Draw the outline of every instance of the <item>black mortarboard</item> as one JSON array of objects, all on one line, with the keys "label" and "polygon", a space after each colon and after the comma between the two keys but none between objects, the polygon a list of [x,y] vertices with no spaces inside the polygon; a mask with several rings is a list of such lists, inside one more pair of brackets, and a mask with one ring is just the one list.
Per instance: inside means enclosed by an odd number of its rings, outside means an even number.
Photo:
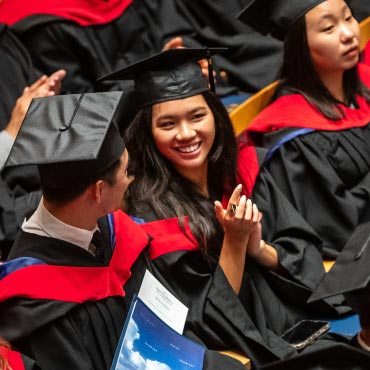
[{"label": "black mortarboard", "polygon": [[365,370],[369,368],[370,360],[370,353],[354,347],[342,343],[340,344],[335,344],[321,348],[312,348],[305,351],[296,356],[267,365],[263,366],[261,370],[324,370],[350,369],[355,370]]},{"label": "black mortarboard", "polygon": [[326,0],[248,0],[247,4],[237,17],[241,21],[250,26],[260,33],[264,35],[270,34],[274,37],[280,40],[284,40],[286,34],[294,23],[317,5],[325,1]]},{"label": "black mortarboard", "polygon": [[366,223],[359,226],[353,234],[342,251],[338,256],[334,265],[330,271],[325,276],[309,299],[308,303],[325,298],[337,295],[361,290],[369,287],[370,283],[370,223]]},{"label": "black mortarboard", "polygon": [[115,162],[123,153],[125,145],[113,121],[116,110],[122,97],[122,92],[111,92],[107,93],[92,93],[57,96],[34,99],[31,103],[6,163],[6,167],[34,164],[38,165],[43,184],[53,188],[61,188],[67,185],[72,185],[76,179],[89,179],[102,172]]},{"label": "black mortarboard", "polygon": [[180,99],[196,95],[209,90],[209,82],[213,91],[213,73],[211,69],[209,73],[210,82],[202,75],[202,71],[197,61],[207,58],[210,64],[209,58],[214,55],[225,51],[227,48],[202,48],[198,49],[190,48],[180,48],[167,50],[137,62],[103,77],[98,81],[119,80],[134,80],[135,84],[135,97],[138,107],[146,106],[165,101]]}]

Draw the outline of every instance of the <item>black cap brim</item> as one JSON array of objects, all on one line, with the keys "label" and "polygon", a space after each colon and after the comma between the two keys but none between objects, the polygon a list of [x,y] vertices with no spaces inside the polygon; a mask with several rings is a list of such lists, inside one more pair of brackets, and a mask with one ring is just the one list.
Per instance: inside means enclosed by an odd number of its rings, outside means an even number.
[{"label": "black cap brim", "polygon": [[190,62],[197,61],[214,56],[214,55],[226,52],[228,48],[179,48],[177,49],[171,49],[161,52],[113,72],[98,79],[99,82],[114,80],[134,80],[137,75],[145,71],[165,70],[173,66],[185,64]]}]

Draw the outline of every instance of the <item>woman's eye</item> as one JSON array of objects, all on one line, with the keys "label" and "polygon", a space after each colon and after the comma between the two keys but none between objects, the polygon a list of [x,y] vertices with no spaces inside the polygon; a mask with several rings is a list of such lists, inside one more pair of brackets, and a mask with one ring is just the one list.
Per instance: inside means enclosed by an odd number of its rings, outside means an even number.
[{"label": "woman's eye", "polygon": [[201,113],[193,115],[193,120],[201,120],[205,115],[204,113]]},{"label": "woman's eye", "polygon": [[345,19],[347,22],[352,20],[353,16],[351,15],[345,18]]},{"label": "woman's eye", "polygon": [[173,122],[169,121],[165,122],[158,123],[160,124],[158,126],[161,128],[171,128],[174,124]]},{"label": "woman's eye", "polygon": [[334,26],[332,25],[328,26],[323,29],[323,32],[331,32],[329,31],[333,30]]}]

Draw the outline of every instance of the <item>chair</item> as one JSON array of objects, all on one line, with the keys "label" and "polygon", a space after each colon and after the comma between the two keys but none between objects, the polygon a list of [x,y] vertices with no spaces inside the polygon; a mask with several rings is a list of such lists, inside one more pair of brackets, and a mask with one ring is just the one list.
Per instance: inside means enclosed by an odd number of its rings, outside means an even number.
[{"label": "chair", "polygon": [[258,92],[230,112],[230,117],[233,124],[234,130],[236,135],[239,135],[250,123],[270,102],[277,88],[279,81],[275,81]]},{"label": "chair", "polygon": [[229,356],[235,359],[240,361],[244,366],[246,370],[250,370],[252,369],[252,365],[250,360],[246,357],[245,356],[233,351],[220,351],[221,354]]},{"label": "chair", "polygon": [[362,51],[365,47],[368,41],[370,41],[370,16],[364,20],[360,23],[360,28],[361,38],[360,47]]},{"label": "chair", "polygon": [[[243,103],[238,106],[230,112],[230,116],[234,129],[236,135],[239,135],[251,122],[269,103],[275,93],[279,83],[279,81],[275,81],[264,88],[255,94]],[[360,47],[362,51],[370,39],[370,16],[360,23],[361,40]],[[248,358],[233,351],[226,351],[221,353],[237,359],[242,362],[246,369],[251,369],[251,363]],[[324,264],[325,271],[328,272],[333,266],[335,261],[325,259]]]}]

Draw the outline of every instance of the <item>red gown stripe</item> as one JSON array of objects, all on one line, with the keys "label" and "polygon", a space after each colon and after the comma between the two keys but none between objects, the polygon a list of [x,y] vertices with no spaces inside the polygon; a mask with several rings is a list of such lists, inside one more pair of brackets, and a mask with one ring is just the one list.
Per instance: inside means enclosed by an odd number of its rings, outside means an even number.
[{"label": "red gown stripe", "polygon": [[146,233],[127,216],[121,210],[114,213],[116,237],[116,244],[110,265],[106,267],[80,267],[45,265],[34,265],[16,271],[0,280],[0,301],[4,301],[13,297],[23,297],[37,299],[44,299],[80,303],[99,300],[113,296],[124,296],[123,286],[131,275],[130,268],[147,244],[149,239]]},{"label": "red gown stripe", "polygon": [[119,17],[134,0],[62,0],[64,1],[56,0],[3,0],[0,4],[0,22],[11,26],[27,17],[37,15],[50,15],[66,19],[77,23],[82,26],[99,25],[108,23]]},{"label": "red gown stripe", "polygon": [[[257,116],[244,133],[244,135],[253,132],[266,133],[286,128],[309,128],[328,131],[338,131],[367,125],[370,121],[370,104],[362,97],[358,96],[359,109],[353,109],[340,105],[345,114],[344,118],[337,121],[333,121],[323,116],[316,108],[309,104],[303,96],[299,94],[290,94],[292,95],[283,96],[279,98]],[[359,63],[359,72],[361,80],[368,86],[370,86],[370,67]]]},{"label": "red gown stripe", "polygon": [[25,367],[20,353],[15,351],[10,350],[6,347],[0,346],[0,356],[4,358],[3,359],[9,363],[11,369],[14,370],[25,370]]},{"label": "red gown stripe", "polygon": [[152,238],[151,242],[150,240],[149,256],[152,260],[168,253],[179,251],[189,251],[198,249],[198,244],[190,229],[187,218],[184,219],[184,229],[181,228],[178,218],[170,218],[146,223],[140,225]]}]

